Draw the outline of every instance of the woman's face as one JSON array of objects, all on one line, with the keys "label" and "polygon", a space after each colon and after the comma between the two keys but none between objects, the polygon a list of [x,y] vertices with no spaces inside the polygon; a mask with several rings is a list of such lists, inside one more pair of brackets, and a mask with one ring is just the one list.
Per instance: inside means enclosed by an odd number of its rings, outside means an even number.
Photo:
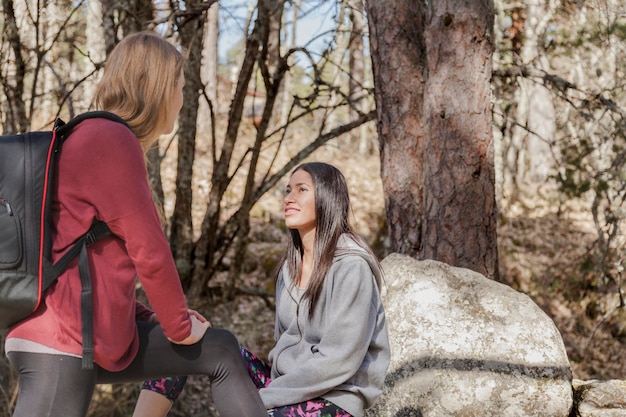
[{"label": "woman's face", "polygon": [[173,131],[175,123],[179,113],[182,108],[183,102],[183,89],[185,82],[185,78],[183,72],[181,71],[172,94],[169,105],[169,112],[167,116],[168,117],[166,127],[167,131],[163,132],[163,134],[171,133]]},{"label": "woman's face", "polygon": [[310,174],[303,170],[297,170],[291,177],[287,187],[283,205],[286,226],[291,229],[297,229],[301,236],[316,229],[315,193],[313,181]]}]

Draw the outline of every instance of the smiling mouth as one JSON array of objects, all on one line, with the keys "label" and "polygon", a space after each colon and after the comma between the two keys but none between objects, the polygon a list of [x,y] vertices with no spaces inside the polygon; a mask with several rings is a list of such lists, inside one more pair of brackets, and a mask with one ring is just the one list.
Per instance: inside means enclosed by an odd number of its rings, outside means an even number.
[{"label": "smiling mouth", "polygon": [[298,212],[298,210],[294,208],[288,208],[284,210],[284,214],[287,215],[293,214]]}]

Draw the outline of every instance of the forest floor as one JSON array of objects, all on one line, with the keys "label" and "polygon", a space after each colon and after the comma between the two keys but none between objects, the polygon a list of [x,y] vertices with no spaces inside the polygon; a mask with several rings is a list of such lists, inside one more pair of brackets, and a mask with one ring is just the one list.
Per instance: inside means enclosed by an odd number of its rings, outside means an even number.
[{"label": "forest floor", "polygon": [[612,277],[599,272],[594,262],[594,246],[597,236],[591,217],[579,204],[564,204],[560,208],[538,196],[523,202],[518,202],[501,214],[498,230],[500,281],[529,296],[552,318],[561,333],[570,361],[574,379],[626,379],[626,312],[621,304],[619,294],[620,274],[610,267]]},{"label": "forest floor", "polygon": [[[588,261],[596,236],[592,221],[582,202],[559,202],[558,198],[537,192],[517,193],[517,201],[501,208],[498,230],[500,281],[530,296],[554,321],[561,333],[569,357],[574,379],[623,379],[626,374],[626,313],[619,306],[618,283],[597,273]],[[344,172],[350,187],[355,228],[371,242],[379,241],[384,215],[384,203],[378,156],[374,154],[365,156],[341,151],[336,147],[328,146],[315,153],[315,159],[333,163]],[[273,298],[250,295],[240,295],[230,302],[211,300],[195,307],[204,313],[215,326],[228,328],[237,335],[241,343],[262,357],[266,356],[273,343]],[[273,291],[272,271],[284,248],[285,232],[281,222],[280,193],[270,194],[260,204],[250,238],[249,256],[241,282],[244,287]],[[94,397],[90,417],[129,416],[136,398],[138,385],[100,388]],[[202,377],[190,377],[183,394],[171,411],[170,416],[215,416],[207,394],[208,381]],[[14,372],[9,371],[5,358],[0,358],[0,376],[6,380],[0,387],[0,417],[10,416],[5,406],[15,400]],[[211,285],[220,285],[218,277]]]}]

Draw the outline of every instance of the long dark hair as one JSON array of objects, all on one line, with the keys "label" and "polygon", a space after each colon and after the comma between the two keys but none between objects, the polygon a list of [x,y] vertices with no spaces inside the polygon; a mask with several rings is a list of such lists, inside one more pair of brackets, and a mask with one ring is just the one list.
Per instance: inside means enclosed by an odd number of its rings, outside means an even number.
[{"label": "long dark hair", "polygon": [[[350,209],[350,200],[347,184],[344,176],[339,169],[329,164],[320,162],[308,162],[300,165],[293,170],[291,175],[300,170],[307,172],[311,175],[314,186],[315,197],[316,229],[313,270],[306,290],[302,299],[308,299],[310,304],[309,319],[313,317],[316,306],[321,294],[324,282],[336,252],[339,238],[342,234],[346,234],[375,258],[372,252],[360,236],[355,233],[349,221]],[[298,281],[304,248],[299,233],[296,229],[289,229],[290,238],[284,258],[280,265],[279,270],[286,263],[293,286]]]}]

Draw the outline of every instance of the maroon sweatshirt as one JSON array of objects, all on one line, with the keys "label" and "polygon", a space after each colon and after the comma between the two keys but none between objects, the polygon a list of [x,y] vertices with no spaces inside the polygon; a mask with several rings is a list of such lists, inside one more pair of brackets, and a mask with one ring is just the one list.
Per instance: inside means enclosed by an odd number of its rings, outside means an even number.
[{"label": "maroon sweatshirt", "polygon": [[[116,237],[101,240],[90,246],[89,253],[93,291],[94,356],[96,364],[114,372],[123,369],[132,361],[138,350],[137,320],[146,320],[152,312],[135,299],[136,278],[139,278],[152,308],[157,315],[166,336],[174,340],[183,340],[190,334],[191,324],[184,295],[167,239],[163,233],[158,215],[152,199],[142,149],[135,135],[122,124],[103,119],[88,119],[80,124],[63,145],[56,174],[58,189],[53,195],[53,260],[57,260],[71,245],[74,241],[88,230],[95,218],[105,221]],[[72,355],[81,355],[81,323],[80,302],[81,284],[76,260],[48,291],[44,302],[32,316],[11,328],[6,338],[22,338]]]}]

